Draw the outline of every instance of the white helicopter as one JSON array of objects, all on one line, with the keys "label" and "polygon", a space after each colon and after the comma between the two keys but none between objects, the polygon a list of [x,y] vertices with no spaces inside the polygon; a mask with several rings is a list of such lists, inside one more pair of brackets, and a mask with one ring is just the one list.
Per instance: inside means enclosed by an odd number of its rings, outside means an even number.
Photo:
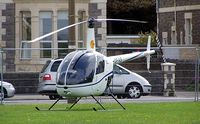
[{"label": "white helicopter", "polygon": [[[150,47],[151,38],[149,35],[147,46],[147,50],[143,52],[136,52],[127,54],[112,56],[108,57],[96,51],[95,43],[95,38],[94,23],[100,21],[124,21],[131,22],[146,23],[143,21],[130,20],[120,19],[97,19],[91,18],[88,20],[84,21],[67,26],[45,35],[37,38],[29,42],[35,42],[65,29],[88,22],[87,37],[86,50],[77,50],[70,53],[64,58],[60,65],[58,69],[57,74],[56,88],[58,93],[61,97],[57,99],[55,103],[47,110],[49,110],[63,97],[79,97],[72,105],[68,110],[69,110],[83,97],[92,96],[97,103],[101,106],[104,111],[106,109],[102,105],[94,96],[98,96],[102,95],[107,88],[109,88],[109,84],[111,83],[113,75],[113,66],[120,63],[136,59],[143,57],[147,57],[147,68],[149,71],[150,65],[150,55],[155,53],[155,50],[151,50]],[[121,107],[125,110],[121,103],[116,99],[112,93],[110,95],[119,103]],[[37,107],[36,108],[38,110],[42,110]],[[95,111],[97,109],[93,108]]]}]

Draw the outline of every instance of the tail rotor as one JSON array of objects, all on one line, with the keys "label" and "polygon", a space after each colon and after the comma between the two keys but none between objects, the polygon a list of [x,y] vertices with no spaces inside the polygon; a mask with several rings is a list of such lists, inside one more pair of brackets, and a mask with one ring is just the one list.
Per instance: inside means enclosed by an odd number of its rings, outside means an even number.
[{"label": "tail rotor", "polygon": [[[151,73],[150,70],[150,55],[149,53],[146,57],[147,65],[147,69],[149,73]],[[148,53],[150,51],[151,43],[151,36],[148,36],[147,50]]]}]

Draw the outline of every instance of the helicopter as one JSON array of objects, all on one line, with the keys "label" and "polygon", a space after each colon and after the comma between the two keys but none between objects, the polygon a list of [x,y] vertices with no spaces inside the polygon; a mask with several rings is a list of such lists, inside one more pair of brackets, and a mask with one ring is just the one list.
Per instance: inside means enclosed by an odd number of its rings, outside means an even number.
[{"label": "helicopter", "polygon": [[[131,20],[119,19],[101,19],[89,18],[88,20],[76,23],[62,28],[37,38],[29,42],[35,42],[54,34],[58,32],[72,27],[78,25],[85,23],[88,23],[87,34],[86,46],[86,50],[76,50],[72,52],[68,53],[62,61],[57,71],[56,84],[56,88],[57,92],[60,96],[49,108],[50,111],[58,101],[63,97],[73,97],[78,98],[69,108],[70,111],[78,102],[82,97],[86,97],[90,96],[101,106],[104,111],[105,107],[93,96],[101,96],[105,90],[109,89],[109,85],[112,81],[113,75],[113,65],[118,64],[128,61],[136,59],[143,57],[147,57],[147,68],[149,72],[150,66],[150,55],[155,53],[155,50],[150,50],[151,42],[151,38],[149,35],[148,40],[147,47],[146,51],[140,52],[135,52],[127,54],[117,55],[108,57],[96,51],[95,33],[94,26],[96,22],[107,21],[123,21],[128,22],[147,23],[144,21]],[[125,110],[125,108],[114,96],[110,89],[110,94],[115,101]],[[37,107],[36,108],[38,110],[42,110]],[[96,111],[95,107],[92,109]]]}]

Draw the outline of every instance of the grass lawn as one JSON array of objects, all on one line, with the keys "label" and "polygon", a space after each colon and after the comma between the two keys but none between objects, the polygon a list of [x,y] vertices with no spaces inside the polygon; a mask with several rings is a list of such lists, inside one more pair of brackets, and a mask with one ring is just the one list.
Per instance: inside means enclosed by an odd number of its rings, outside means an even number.
[{"label": "grass lawn", "polygon": [[[78,104],[70,111],[57,110],[53,111],[37,111],[35,108],[36,105],[0,105],[0,124],[200,124],[200,103],[188,102],[183,103],[135,103],[123,104],[127,110],[105,111],[98,111],[96,112],[91,109],[94,107],[100,109],[99,105],[93,104]],[[121,108],[118,104],[104,104],[107,109]],[[40,104],[36,106],[38,106],[41,108],[48,108],[51,104]],[[67,106],[63,104],[57,104],[54,109],[59,108],[63,108]]]}]

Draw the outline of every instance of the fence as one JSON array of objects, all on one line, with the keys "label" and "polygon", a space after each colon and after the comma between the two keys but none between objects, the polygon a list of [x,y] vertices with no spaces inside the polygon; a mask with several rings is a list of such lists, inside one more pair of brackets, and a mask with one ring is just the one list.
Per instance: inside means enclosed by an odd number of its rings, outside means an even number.
[{"label": "fence", "polygon": [[[42,67],[46,61],[52,58],[62,57],[67,53],[61,53],[57,52],[60,50],[63,52],[63,49],[24,49],[23,53],[21,49],[3,49],[3,63],[1,67],[3,69],[2,78],[5,81],[12,83],[16,89],[16,94],[37,94],[38,79],[39,73]],[[194,92],[194,100],[198,102],[199,94],[199,47],[163,47],[163,52],[165,55],[167,62],[174,63],[176,64],[175,69],[175,92]],[[159,49],[155,48],[156,54],[152,55],[151,60],[151,70],[150,68],[151,73],[148,72],[146,68],[146,59],[144,58],[123,63],[121,65],[130,70],[139,74],[144,77],[149,81],[152,86],[152,90],[151,95],[163,95],[164,89],[164,73],[160,64],[163,63],[162,54],[161,56]],[[135,51],[142,51],[146,49],[142,47],[128,48],[130,47],[120,48],[116,47],[114,48],[109,47],[106,49],[102,48],[97,50],[101,52],[106,52],[108,56],[129,53]],[[50,50],[51,53],[47,52],[42,55],[40,50]],[[44,54],[52,56],[49,58],[41,58]],[[72,51],[72,49],[69,49],[64,52]]]}]

